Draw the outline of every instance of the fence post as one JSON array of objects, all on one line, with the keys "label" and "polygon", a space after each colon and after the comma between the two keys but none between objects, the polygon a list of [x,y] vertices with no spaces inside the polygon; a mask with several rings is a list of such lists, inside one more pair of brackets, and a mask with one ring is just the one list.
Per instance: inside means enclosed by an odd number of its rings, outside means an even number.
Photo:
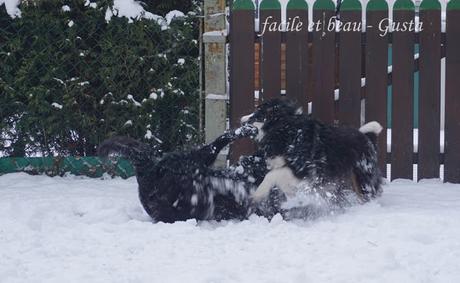
[{"label": "fence post", "polygon": [[334,124],[335,116],[335,104],[334,97],[335,81],[336,59],[336,46],[335,39],[336,33],[334,28],[330,28],[329,23],[335,23],[335,4],[330,0],[316,0],[313,6],[313,19],[314,23],[313,30],[313,72],[312,77],[313,81],[312,110],[313,116],[325,123]]},{"label": "fence post", "polygon": [[302,0],[290,0],[287,5],[287,19],[297,23],[294,25],[286,33],[286,96],[296,101],[301,106],[306,113],[308,112],[308,104],[311,99],[311,93],[309,93],[308,83],[311,76],[308,69],[309,60],[308,35],[308,26],[309,22],[308,15],[308,5],[306,1]]},{"label": "fence post", "polygon": [[361,86],[362,62],[361,25],[354,26],[357,23],[361,23],[362,8],[359,0],[346,0],[342,2],[340,12],[340,18],[343,25],[340,30],[339,57],[339,104],[338,119],[340,124],[359,128],[361,119]]},{"label": "fence post", "polygon": [[[395,29],[393,32],[392,55],[392,124],[391,157],[391,180],[400,178],[405,179],[413,179],[413,139],[414,117],[413,113],[414,83],[414,53],[415,35],[414,30]],[[415,8],[413,2],[409,0],[398,0],[394,3],[393,12],[393,23],[400,26],[415,19]]]},{"label": "fence post", "polygon": [[437,0],[425,0],[421,3],[420,10],[420,22],[423,23],[423,28],[419,34],[420,47],[419,58],[419,72],[420,76],[419,83],[419,112],[418,157],[418,180],[426,178],[439,178],[440,154],[440,109],[441,87],[441,73],[440,75],[441,63],[440,57],[441,51],[441,3]]},{"label": "fence post", "polygon": [[459,116],[460,100],[459,96],[460,82],[458,78],[460,70],[460,40],[459,36],[460,30],[460,0],[452,0],[447,4],[446,49],[446,87],[445,91],[446,95],[445,105],[445,145],[444,182],[460,183],[460,120]]},{"label": "fence post", "polygon": [[281,3],[277,0],[263,0],[260,5],[260,26],[259,30],[262,35],[262,43],[261,47],[262,53],[261,59],[262,87],[261,95],[262,100],[274,98],[279,96],[281,92],[281,33],[278,29],[272,30],[269,29],[270,23],[281,23]]},{"label": "fence post", "polygon": [[[203,39],[205,52],[204,51],[205,108],[205,140],[208,142],[214,139],[226,130],[227,108],[227,99],[228,99],[226,87],[227,78],[226,65],[226,37],[225,0],[204,0],[204,14],[205,18]],[[227,153],[221,152],[216,162],[217,166],[225,165]]]},{"label": "fence post", "polygon": [[372,0],[368,2],[366,9],[366,25],[370,28],[366,28],[366,45],[365,74],[366,78],[365,95],[365,118],[366,122],[377,121],[382,125],[384,130],[379,136],[378,143],[379,154],[378,157],[380,169],[385,177],[387,169],[387,118],[388,71],[388,52],[389,48],[388,41],[388,34],[381,34],[378,28],[379,23],[388,17],[388,3],[384,0]]},{"label": "fence post", "polygon": [[[231,10],[230,23],[231,28],[230,33],[230,54],[229,58],[230,72],[230,127],[236,127],[240,125],[240,118],[244,115],[254,112],[255,62],[255,6],[251,0],[238,0],[233,3]],[[230,161],[234,162],[238,160],[240,156],[252,153],[254,149],[253,143],[248,139],[242,139],[232,144],[230,151]]]}]

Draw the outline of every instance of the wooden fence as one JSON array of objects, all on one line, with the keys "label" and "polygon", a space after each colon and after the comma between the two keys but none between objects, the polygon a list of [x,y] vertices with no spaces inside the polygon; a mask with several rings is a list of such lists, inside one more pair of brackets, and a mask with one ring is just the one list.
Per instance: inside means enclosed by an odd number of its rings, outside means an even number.
[{"label": "wooden fence", "polygon": [[[441,29],[441,4],[436,0],[423,0],[418,17],[423,28],[418,33],[407,25],[416,18],[414,3],[409,0],[397,0],[392,8],[393,27],[400,27],[384,35],[379,27],[389,16],[390,12],[386,0],[372,0],[364,7],[366,16],[366,32],[328,29],[328,24],[335,15],[335,4],[330,0],[317,0],[313,7],[313,23],[321,23],[319,30],[314,24],[312,31],[308,31],[309,19],[307,2],[300,0],[289,0],[286,19],[295,19],[303,25],[303,30],[274,31],[268,29],[262,34],[264,22],[281,22],[281,4],[276,0],[263,0],[260,5],[259,33],[255,31],[255,8],[252,0],[235,0],[231,8],[229,41],[230,49],[230,127],[237,127],[240,117],[252,112],[257,102],[255,98],[256,85],[260,87],[258,99],[263,101],[283,94],[296,101],[306,109],[310,108],[313,116],[326,123],[335,123],[358,127],[364,122],[376,120],[386,128],[390,127],[387,122],[391,120],[391,148],[387,149],[387,131],[383,131],[379,138],[379,155],[381,168],[386,172],[386,163],[391,164],[391,179],[401,178],[413,179],[413,165],[417,163],[417,179],[440,177],[440,165],[444,165],[444,181],[460,183],[460,0],[451,0],[447,5],[445,33]],[[341,5],[340,17],[343,27],[362,22],[362,8],[359,0],[344,0]],[[250,141],[244,140],[231,147],[231,157],[234,161],[239,155],[250,153],[254,148]],[[441,84],[445,85],[445,111],[441,111]],[[441,79],[441,61],[445,57],[445,83]],[[418,122],[417,146],[414,146],[414,121]],[[440,120],[442,112],[445,116],[445,128],[442,132]],[[415,82],[414,75],[417,71],[419,79]],[[285,68],[281,68],[282,57]],[[413,95],[418,88],[418,96]],[[402,25],[407,22],[405,31]]]}]

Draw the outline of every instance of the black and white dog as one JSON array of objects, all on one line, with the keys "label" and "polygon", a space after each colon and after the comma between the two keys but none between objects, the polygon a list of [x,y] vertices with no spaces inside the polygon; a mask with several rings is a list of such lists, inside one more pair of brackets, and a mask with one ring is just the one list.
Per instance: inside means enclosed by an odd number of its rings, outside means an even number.
[{"label": "black and white dog", "polygon": [[261,156],[256,155],[243,157],[235,167],[223,169],[215,169],[211,167],[221,150],[230,143],[237,139],[257,134],[257,129],[251,126],[246,126],[233,131],[226,132],[211,143],[194,150],[183,152],[175,152],[163,154],[136,140],[126,137],[117,137],[104,141],[99,148],[99,155],[105,157],[112,153],[117,153],[131,161],[135,168],[139,189],[140,200],[145,210],[155,221],[172,222],[190,219],[209,220],[243,219],[255,211],[251,207],[249,195],[262,181],[267,171],[265,163]]},{"label": "black and white dog", "polygon": [[358,201],[366,201],[381,194],[381,174],[377,165],[377,156],[376,139],[382,128],[378,122],[371,122],[363,126],[358,130],[353,128],[328,126],[300,112],[294,103],[286,99],[278,98],[266,102],[257,107],[255,112],[240,119],[243,124],[252,124],[259,129],[256,139],[270,170],[256,190],[252,195],[253,200],[257,202],[266,198],[271,190],[275,187],[282,191],[287,195],[294,195],[299,189],[299,184],[306,183],[317,192],[333,196],[337,203],[343,202],[351,195],[357,196]]}]

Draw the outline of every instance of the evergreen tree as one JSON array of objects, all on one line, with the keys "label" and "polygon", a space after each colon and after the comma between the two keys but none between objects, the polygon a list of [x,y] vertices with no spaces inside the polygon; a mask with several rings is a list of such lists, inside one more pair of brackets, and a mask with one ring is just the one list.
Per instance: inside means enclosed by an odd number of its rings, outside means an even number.
[{"label": "evergreen tree", "polygon": [[154,20],[141,19],[130,22],[127,18],[112,17],[107,23],[105,13],[111,2],[99,1],[97,8],[88,7],[83,0],[69,0],[64,2],[71,10],[63,9],[63,1],[44,1],[22,6],[22,17],[11,20],[0,7],[0,150],[11,156],[20,156],[37,153],[81,156],[94,155],[98,144],[106,138],[115,135],[126,135],[145,141],[163,150],[170,150],[197,141],[198,108],[198,20],[192,16],[176,19],[166,29]]}]

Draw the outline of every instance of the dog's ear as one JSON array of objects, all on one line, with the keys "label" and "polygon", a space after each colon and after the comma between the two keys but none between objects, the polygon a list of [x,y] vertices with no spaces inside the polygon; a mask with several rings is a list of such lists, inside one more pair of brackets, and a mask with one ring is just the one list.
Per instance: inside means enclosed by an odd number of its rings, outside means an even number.
[{"label": "dog's ear", "polygon": [[268,107],[266,110],[266,116],[269,120],[270,119],[274,117],[276,112],[277,112],[279,107],[277,106],[279,105],[275,105]]}]

